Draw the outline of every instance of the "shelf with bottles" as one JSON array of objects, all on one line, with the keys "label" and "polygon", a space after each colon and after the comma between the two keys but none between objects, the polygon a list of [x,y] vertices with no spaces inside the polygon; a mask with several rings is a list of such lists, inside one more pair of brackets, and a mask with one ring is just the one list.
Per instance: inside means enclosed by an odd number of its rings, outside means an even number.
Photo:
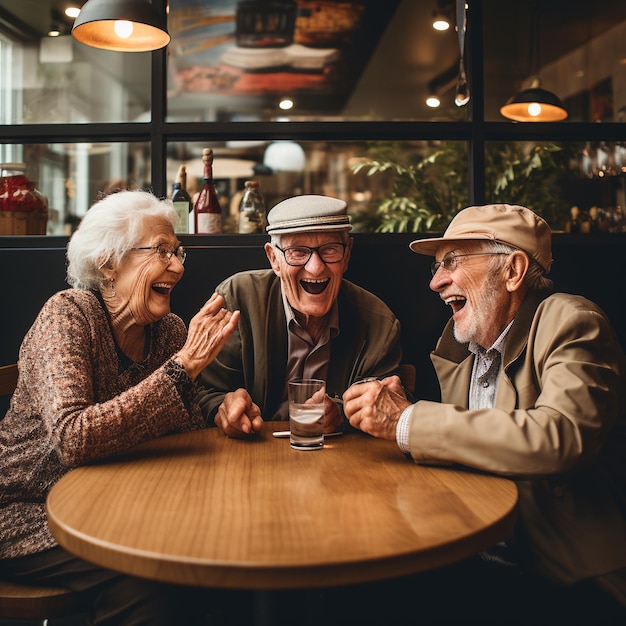
[{"label": "shelf with bottles", "polygon": [[565,225],[565,233],[570,234],[613,233],[621,233],[626,232],[626,217],[621,206],[604,208],[596,206],[592,206],[587,210],[581,210],[576,204],[570,208],[570,216]]}]

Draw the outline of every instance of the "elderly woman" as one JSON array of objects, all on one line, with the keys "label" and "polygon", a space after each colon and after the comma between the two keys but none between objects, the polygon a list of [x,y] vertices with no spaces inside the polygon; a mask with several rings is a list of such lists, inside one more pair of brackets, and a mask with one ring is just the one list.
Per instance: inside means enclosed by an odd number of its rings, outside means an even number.
[{"label": "elderly woman", "polygon": [[72,288],[56,293],[46,302],[23,341],[19,356],[19,379],[9,409],[0,426],[0,569],[17,580],[53,584],[75,589],[96,587],[94,624],[185,624],[178,596],[175,617],[168,617],[175,590],[104,570],[74,557],[58,546],[48,530],[44,501],[52,485],[71,469],[122,452],[142,442],[171,433],[206,427],[196,400],[194,379],[214,359],[236,326],[240,312],[227,312],[222,297],[214,294],[190,322],[188,333],[183,321],[170,311],[170,294],[184,273],[185,252],[173,231],[177,216],[171,204],[143,191],[123,191],[101,199],[90,209],[69,241],[67,279]]}]

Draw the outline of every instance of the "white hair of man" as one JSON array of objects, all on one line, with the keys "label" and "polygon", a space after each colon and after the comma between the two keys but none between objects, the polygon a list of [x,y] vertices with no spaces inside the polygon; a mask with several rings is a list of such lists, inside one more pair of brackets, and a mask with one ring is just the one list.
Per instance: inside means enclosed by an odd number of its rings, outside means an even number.
[{"label": "white hair of man", "polygon": [[[553,281],[546,277],[544,268],[534,259],[523,250],[520,250],[529,258],[530,264],[524,280],[529,289],[537,291],[544,290],[551,290],[553,287]],[[510,254],[521,249],[499,242],[487,241],[482,244],[482,249],[489,252]],[[492,270],[496,270],[503,266],[506,262],[506,258],[499,256],[494,256],[490,262]]]}]

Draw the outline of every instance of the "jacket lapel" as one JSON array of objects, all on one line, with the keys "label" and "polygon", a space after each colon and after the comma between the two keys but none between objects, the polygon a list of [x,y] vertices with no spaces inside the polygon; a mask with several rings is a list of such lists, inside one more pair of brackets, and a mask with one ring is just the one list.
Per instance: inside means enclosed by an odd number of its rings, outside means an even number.
[{"label": "jacket lapel", "polygon": [[[449,320],[435,349],[430,355],[440,383],[442,402],[468,408],[468,392],[470,384],[473,364],[473,355],[468,349],[467,344],[460,344],[453,338],[453,321]],[[526,296],[511,328],[506,343],[503,372],[499,380],[495,406],[508,412],[516,408],[517,395],[510,377],[510,367],[520,356],[526,348],[530,326],[538,305],[546,297],[545,293],[530,293]]]},{"label": "jacket lapel", "polygon": [[267,369],[264,374],[265,378],[265,392],[264,405],[268,411],[268,415],[273,414],[279,407],[285,386],[288,351],[287,335],[285,331],[286,323],[281,288],[280,279],[276,276],[270,288],[269,307],[266,332],[267,342],[266,348],[267,360]]}]

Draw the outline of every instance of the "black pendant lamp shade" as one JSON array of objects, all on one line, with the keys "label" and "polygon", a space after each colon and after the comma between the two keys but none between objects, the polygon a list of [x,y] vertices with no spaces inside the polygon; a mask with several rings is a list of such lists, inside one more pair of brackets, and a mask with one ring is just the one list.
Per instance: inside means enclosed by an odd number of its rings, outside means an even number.
[{"label": "black pendant lamp shade", "polygon": [[72,28],[72,36],[82,43],[98,48],[123,52],[142,52],[155,50],[166,46],[171,39],[167,29],[167,18],[146,0],[88,0],[83,6]]},{"label": "black pendant lamp shade", "polygon": [[560,121],[567,118],[568,114],[560,100],[555,94],[549,91],[534,85],[530,88],[522,91],[510,99],[505,105],[501,107],[500,112],[503,116],[514,121],[529,122],[545,122]]},{"label": "black pendant lamp shade", "polygon": [[531,14],[529,48],[529,74],[532,78],[530,88],[523,90],[508,100],[500,109],[501,115],[512,120],[522,122],[551,122],[560,121],[568,117],[568,113],[558,97],[553,93],[540,87],[539,71],[541,66],[540,59],[541,38],[540,33],[540,20],[541,0],[534,0],[531,6]]}]

